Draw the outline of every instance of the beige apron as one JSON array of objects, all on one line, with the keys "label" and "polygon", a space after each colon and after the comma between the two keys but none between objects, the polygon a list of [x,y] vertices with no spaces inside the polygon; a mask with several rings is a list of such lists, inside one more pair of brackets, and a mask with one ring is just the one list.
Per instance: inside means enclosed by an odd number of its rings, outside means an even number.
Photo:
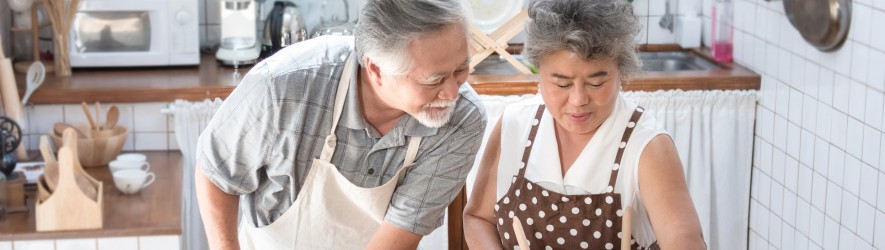
[{"label": "beige apron", "polygon": [[381,224],[396,186],[415,159],[421,138],[411,136],[403,166],[390,181],[380,186],[371,188],[362,188],[355,185],[337,171],[336,166],[330,163],[336,144],[337,139],[334,133],[343,108],[344,101],[352,74],[354,56],[352,54],[345,65],[336,95],[331,132],[326,138],[320,158],[314,159],[305,182],[291,207],[280,217],[269,225],[257,229],[243,217],[239,225],[239,243],[241,249],[258,249],[262,250],[283,249],[363,249]]}]

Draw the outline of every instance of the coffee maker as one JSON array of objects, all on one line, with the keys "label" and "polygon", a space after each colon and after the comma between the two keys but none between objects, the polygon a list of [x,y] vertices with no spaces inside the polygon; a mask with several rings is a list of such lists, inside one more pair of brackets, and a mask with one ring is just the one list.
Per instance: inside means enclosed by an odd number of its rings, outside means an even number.
[{"label": "coffee maker", "polygon": [[220,8],[221,30],[220,45],[216,53],[217,60],[223,64],[236,68],[240,65],[250,65],[257,62],[261,49],[261,44],[257,38],[258,4],[255,0],[221,0]]}]

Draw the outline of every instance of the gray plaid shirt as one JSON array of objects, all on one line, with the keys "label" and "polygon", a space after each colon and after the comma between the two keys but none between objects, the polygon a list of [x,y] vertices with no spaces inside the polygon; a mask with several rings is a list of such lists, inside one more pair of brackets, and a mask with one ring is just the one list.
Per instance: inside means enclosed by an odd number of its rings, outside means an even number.
[{"label": "gray plaid shirt", "polygon": [[[353,37],[326,36],[292,45],[253,67],[220,108],[198,140],[197,161],[207,177],[225,192],[241,196],[240,205],[244,215],[257,227],[268,225],[285,213],[295,200],[304,182],[312,161],[318,157],[331,127],[334,96],[341,73],[350,69],[356,74],[356,68],[344,69],[345,61],[352,52]],[[355,76],[348,91],[342,116],[336,131],[338,144],[331,161],[348,180],[361,187],[375,187],[391,180],[404,161],[408,136],[423,136],[415,163],[398,185],[387,210],[385,221],[421,235],[426,235],[441,225],[444,211],[461,189],[481,142],[486,123],[486,114],[476,94],[468,84],[462,84],[460,96],[450,121],[440,128],[430,128],[422,125],[409,115],[404,115],[393,129],[383,136],[365,122],[359,107]]]}]

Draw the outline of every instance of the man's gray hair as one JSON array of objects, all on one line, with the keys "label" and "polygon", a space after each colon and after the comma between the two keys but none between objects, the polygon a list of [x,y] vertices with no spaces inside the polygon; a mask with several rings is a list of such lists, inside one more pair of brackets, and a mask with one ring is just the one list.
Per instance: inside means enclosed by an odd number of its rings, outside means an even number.
[{"label": "man's gray hair", "polygon": [[527,39],[525,49],[525,55],[529,62],[539,68],[543,66],[539,64],[546,56],[559,51],[567,51],[575,53],[587,60],[603,59],[614,60],[618,64],[622,77],[631,77],[641,72],[641,63],[635,51],[636,45],[635,37],[641,29],[637,21],[638,17],[633,12],[632,5],[625,0],[535,0],[529,7],[530,20],[527,25]]},{"label": "man's gray hair", "polygon": [[468,13],[461,0],[368,0],[362,10],[355,31],[355,45],[356,53],[362,67],[366,57],[370,57],[380,68],[382,72],[395,75],[402,75],[408,73],[411,69],[411,59],[407,51],[409,44],[416,40],[440,31],[450,24],[461,24],[466,26]]}]

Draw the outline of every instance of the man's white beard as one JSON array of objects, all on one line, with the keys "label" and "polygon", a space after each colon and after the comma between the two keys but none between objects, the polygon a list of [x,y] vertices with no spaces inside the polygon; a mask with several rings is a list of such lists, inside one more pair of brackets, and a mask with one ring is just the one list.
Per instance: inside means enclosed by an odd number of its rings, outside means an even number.
[{"label": "man's white beard", "polygon": [[[450,119],[458,99],[458,98],[452,100],[440,100],[427,104],[422,107],[422,111],[419,112],[414,116],[422,125],[433,128],[437,128],[442,126],[446,124]],[[427,108],[445,108],[444,110],[435,112],[430,112]]]}]

